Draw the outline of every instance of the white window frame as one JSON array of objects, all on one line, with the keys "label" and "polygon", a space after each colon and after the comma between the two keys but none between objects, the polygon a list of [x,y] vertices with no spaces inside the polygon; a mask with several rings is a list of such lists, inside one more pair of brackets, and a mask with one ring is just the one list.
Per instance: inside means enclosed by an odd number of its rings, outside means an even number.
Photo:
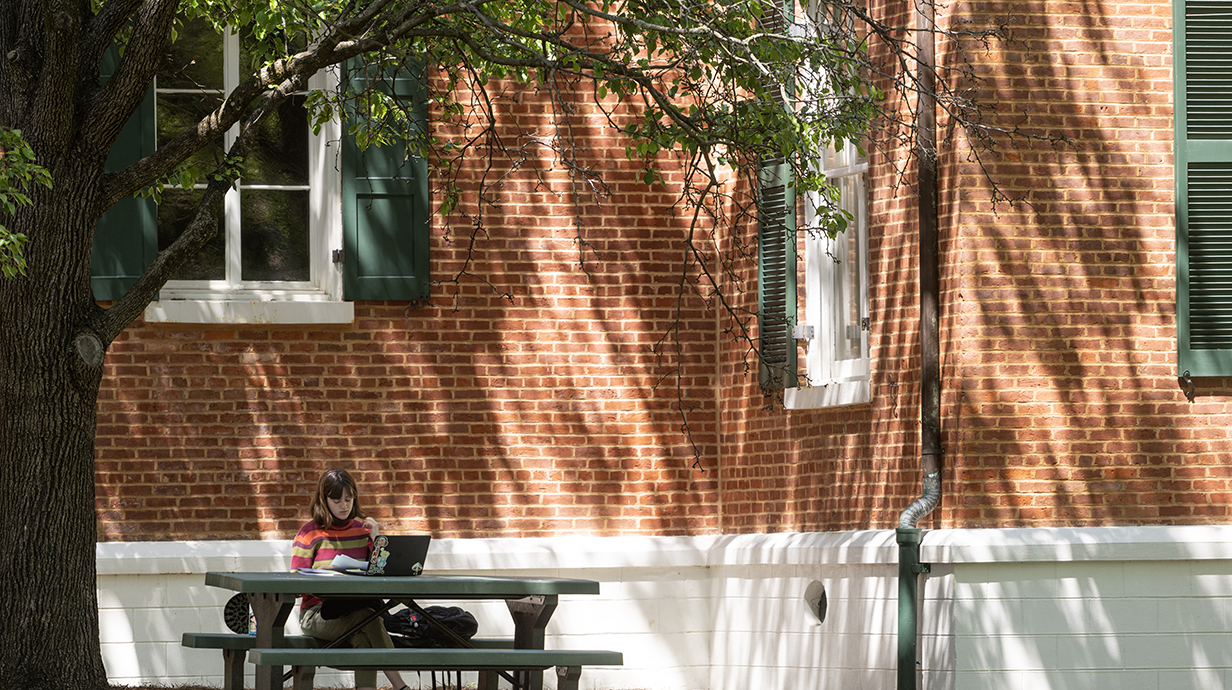
[{"label": "white window frame", "polygon": [[[831,183],[845,190],[840,201],[841,207],[852,214],[852,221],[846,231],[835,240],[816,228],[820,196],[814,192],[805,196],[805,277],[803,283],[804,318],[799,322],[806,327],[797,330],[806,346],[805,366],[800,378],[801,386],[784,390],[784,402],[786,409],[815,409],[865,404],[871,401],[869,342],[868,255],[868,219],[867,164],[854,145],[849,144],[842,149],[830,152],[818,166]],[[836,283],[840,274],[839,258],[848,252],[839,249],[850,241],[856,243],[858,285],[856,298],[859,311],[856,322],[860,336],[860,355],[853,359],[837,359],[835,352],[839,329],[848,325],[840,317]]]},{"label": "white window frame", "polygon": [[[318,134],[309,133],[309,210],[310,278],[307,282],[240,281],[240,198],[243,187],[228,191],[224,204],[224,226],[228,235],[226,263],[229,279],[205,281],[170,280],[162,289],[158,300],[150,304],[145,311],[145,321],[154,323],[275,324],[351,323],[354,319],[354,304],[342,300],[342,265],[333,262],[333,251],[342,247],[341,178],[338,161],[342,131],[340,122],[335,119],[323,124]],[[239,35],[227,30],[223,39],[224,92],[229,93],[239,85]],[[339,85],[338,70],[323,70],[310,78],[308,90],[336,90]],[[228,149],[238,135],[238,124],[225,135],[224,144]]]}]

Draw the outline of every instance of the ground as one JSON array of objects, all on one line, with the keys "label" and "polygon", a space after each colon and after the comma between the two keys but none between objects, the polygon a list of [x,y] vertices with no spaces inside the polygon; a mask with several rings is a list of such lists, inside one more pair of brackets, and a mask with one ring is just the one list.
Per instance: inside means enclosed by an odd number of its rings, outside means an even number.
[{"label": "ground", "polygon": [[[212,686],[190,685],[145,686],[112,685],[112,690],[220,690],[220,688]],[[317,690],[345,690],[341,688],[320,688]],[[390,686],[386,685],[378,690],[391,690]]]}]

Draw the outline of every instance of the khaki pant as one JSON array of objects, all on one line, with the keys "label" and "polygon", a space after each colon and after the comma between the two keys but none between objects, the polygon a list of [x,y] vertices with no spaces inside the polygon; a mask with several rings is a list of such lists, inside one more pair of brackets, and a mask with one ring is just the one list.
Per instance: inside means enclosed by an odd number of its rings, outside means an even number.
[{"label": "khaki pant", "polygon": [[[300,614],[300,627],[305,634],[327,641],[335,640],[351,628],[373,613],[372,609],[361,609],[339,618],[328,620],[322,618],[320,614],[321,605],[318,604],[302,610]],[[385,628],[382,620],[378,617],[353,634],[349,640],[352,648],[394,648],[394,644]],[[355,683],[357,688],[375,688],[377,671],[372,669],[364,669],[355,671]]]}]

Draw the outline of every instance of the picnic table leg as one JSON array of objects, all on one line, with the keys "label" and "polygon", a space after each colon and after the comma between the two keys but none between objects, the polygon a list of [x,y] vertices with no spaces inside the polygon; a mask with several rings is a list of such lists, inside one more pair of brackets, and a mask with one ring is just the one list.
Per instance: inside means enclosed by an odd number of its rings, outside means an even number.
[{"label": "picnic table leg", "polygon": [[296,666],[292,668],[292,676],[293,680],[292,685],[292,690],[313,690],[316,666]]},{"label": "picnic table leg", "polygon": [[[515,649],[544,649],[545,641],[545,629],[558,604],[558,597],[554,595],[535,595],[516,600],[507,600],[506,604],[513,618],[515,627],[514,644]],[[530,671],[520,675],[525,680],[522,686],[523,690],[542,690],[543,684],[542,671]]]},{"label": "picnic table leg", "polygon": [[[249,598],[256,624],[256,648],[276,648],[285,646],[285,624],[294,605],[296,596],[278,593],[250,593]],[[281,666],[265,666],[257,665],[256,670],[256,690],[280,690],[283,686],[283,671]]]},{"label": "picnic table leg", "polygon": [[558,675],[557,690],[578,690],[580,676],[582,669],[580,666],[569,666],[567,667],[556,667],[557,677]]},{"label": "picnic table leg", "polygon": [[244,690],[244,664],[247,650],[239,649],[223,649],[224,667],[224,680],[223,684],[224,690]]}]

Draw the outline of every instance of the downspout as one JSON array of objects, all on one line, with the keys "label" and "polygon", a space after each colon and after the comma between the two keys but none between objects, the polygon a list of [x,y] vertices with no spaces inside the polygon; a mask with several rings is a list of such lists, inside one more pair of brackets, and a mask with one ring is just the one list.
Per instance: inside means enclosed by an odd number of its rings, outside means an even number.
[{"label": "downspout", "polygon": [[938,198],[936,130],[934,19],[935,9],[931,0],[916,0],[917,56],[917,118],[916,149],[918,196],[918,236],[920,316],[920,389],[922,494],[901,513],[895,539],[899,545],[899,589],[897,690],[917,690],[917,623],[919,574],[929,572],[929,566],[919,562],[921,530],[916,527],[919,521],[933,511],[940,502],[942,457],[941,434],[939,319],[940,286],[939,281]]}]

